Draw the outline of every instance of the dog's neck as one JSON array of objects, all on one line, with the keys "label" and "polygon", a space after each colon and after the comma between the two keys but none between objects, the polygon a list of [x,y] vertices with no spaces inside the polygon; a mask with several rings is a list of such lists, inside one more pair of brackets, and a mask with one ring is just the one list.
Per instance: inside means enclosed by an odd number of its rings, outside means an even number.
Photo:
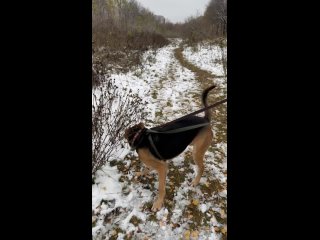
[{"label": "dog's neck", "polygon": [[[136,149],[138,146],[140,142],[139,140],[143,133],[146,128],[142,128],[138,131],[137,131],[132,140],[130,144],[131,148],[132,151]],[[134,143],[137,142],[137,144]]]}]

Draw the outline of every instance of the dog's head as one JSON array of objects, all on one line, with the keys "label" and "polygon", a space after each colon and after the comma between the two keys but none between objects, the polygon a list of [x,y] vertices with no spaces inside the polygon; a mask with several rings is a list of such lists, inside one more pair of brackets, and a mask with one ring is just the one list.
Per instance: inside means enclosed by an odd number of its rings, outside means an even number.
[{"label": "dog's head", "polygon": [[134,125],[135,126],[129,128],[125,130],[125,132],[124,136],[126,140],[127,140],[129,144],[132,148],[134,147],[134,143],[139,134],[140,134],[145,127],[143,123],[141,123]]}]

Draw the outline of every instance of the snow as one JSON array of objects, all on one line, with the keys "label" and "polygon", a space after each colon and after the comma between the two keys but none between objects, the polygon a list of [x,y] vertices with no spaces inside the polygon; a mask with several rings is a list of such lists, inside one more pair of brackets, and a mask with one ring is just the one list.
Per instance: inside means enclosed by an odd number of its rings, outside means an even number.
[{"label": "snow", "polygon": [[100,204],[101,200],[105,200],[120,199],[119,196],[121,192],[122,187],[118,180],[120,176],[120,175],[117,171],[116,167],[111,167],[107,165],[106,164],[103,168],[96,173],[95,184],[92,185],[92,208],[93,210],[97,208]]},{"label": "snow", "polygon": [[183,53],[186,58],[189,61],[198,67],[204,70],[206,70],[217,76],[223,76],[225,75],[223,67],[223,65],[219,63],[222,57],[227,55],[227,49],[225,46],[222,50],[219,46],[215,45],[211,45],[207,42],[204,42],[204,43],[196,45],[196,47],[185,47]]},{"label": "snow", "polygon": [[201,204],[200,206],[200,210],[203,214],[204,213],[206,212],[208,208],[206,204]]},{"label": "snow", "polygon": [[[221,233],[215,231],[214,227],[223,227],[222,223],[218,222],[214,215],[221,214],[221,205],[216,202],[220,197],[225,203],[227,196],[226,184],[227,178],[225,174],[227,167],[227,147],[226,142],[219,142],[214,145],[220,151],[216,152],[208,151],[205,155],[206,168],[205,173],[200,181],[200,185],[210,185],[212,181],[217,181],[224,186],[217,195],[207,196],[200,187],[191,187],[190,183],[196,175],[194,162],[189,162],[186,166],[185,161],[193,147],[188,147],[186,151],[172,160],[167,179],[167,187],[170,181],[169,174],[176,175],[175,169],[186,178],[180,184],[174,187],[173,207],[169,208],[165,203],[163,208],[154,214],[144,205],[152,203],[156,196],[157,190],[146,189],[146,185],[136,179],[134,170],[130,168],[133,164],[133,159],[137,159],[137,152],[131,152],[127,144],[124,149],[119,149],[115,154],[115,160],[122,162],[124,166],[130,169],[126,176],[127,181],[119,181],[123,173],[118,170],[116,166],[112,167],[108,163],[95,174],[95,182],[92,186],[92,200],[93,222],[92,235],[94,239],[109,239],[117,228],[118,239],[125,239],[127,234],[133,234],[136,239],[161,239],[166,240],[183,238],[186,230],[190,230],[192,221],[185,218],[187,206],[192,205],[192,199],[199,199],[199,205],[194,207],[208,218],[207,226],[198,227],[199,239],[221,239]],[[130,90],[147,101],[145,108],[148,113],[146,121],[146,127],[151,127],[169,121],[201,108],[201,100],[198,96],[202,93],[202,88],[194,73],[180,65],[173,52],[181,41],[174,39],[173,43],[156,51],[147,51],[143,57],[143,67],[124,74],[111,73],[110,77],[115,80],[116,85],[124,92]],[[186,47],[183,53],[188,60],[199,67],[219,76],[224,76],[223,68],[214,61],[221,56],[221,51],[218,47],[206,45],[199,45],[198,50],[194,53],[190,47]],[[214,80],[220,87],[220,92],[215,93],[219,96],[225,96],[227,80],[225,76]],[[158,185],[158,176],[154,172],[150,174],[154,180],[150,184],[156,189]],[[134,216],[141,221],[137,225],[129,222]],[[129,159],[124,158],[129,154]],[[154,220],[149,219],[154,215]],[[216,131],[216,125],[212,129]],[[107,223],[104,219],[110,219]]]}]

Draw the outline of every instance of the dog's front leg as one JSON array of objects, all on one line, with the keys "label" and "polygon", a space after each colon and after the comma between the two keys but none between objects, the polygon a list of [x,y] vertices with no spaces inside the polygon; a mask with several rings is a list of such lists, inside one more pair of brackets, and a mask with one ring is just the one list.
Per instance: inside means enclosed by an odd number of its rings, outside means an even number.
[{"label": "dog's front leg", "polygon": [[161,161],[157,159],[153,156],[152,155],[148,149],[139,149],[138,152],[140,160],[149,168],[156,170],[158,173],[159,185],[158,192],[159,190],[158,196],[154,203],[152,207],[152,211],[155,211],[160,210],[164,201],[165,193],[165,187],[167,171],[167,164],[165,161]]},{"label": "dog's front leg", "polygon": [[152,207],[152,211],[156,211],[160,210],[163,204],[165,195],[165,189],[167,170],[167,164],[166,162],[162,162],[156,170],[157,170],[158,174],[159,181],[158,196],[154,203]]}]

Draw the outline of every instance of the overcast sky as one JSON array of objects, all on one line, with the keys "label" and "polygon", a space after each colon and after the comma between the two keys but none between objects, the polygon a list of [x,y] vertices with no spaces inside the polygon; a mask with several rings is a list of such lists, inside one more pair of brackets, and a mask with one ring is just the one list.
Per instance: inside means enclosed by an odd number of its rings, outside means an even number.
[{"label": "overcast sky", "polygon": [[152,12],[157,15],[161,15],[168,19],[173,23],[182,22],[188,17],[197,15],[198,13],[201,15],[203,14],[206,7],[210,0],[137,0],[141,5],[148,9]]}]

